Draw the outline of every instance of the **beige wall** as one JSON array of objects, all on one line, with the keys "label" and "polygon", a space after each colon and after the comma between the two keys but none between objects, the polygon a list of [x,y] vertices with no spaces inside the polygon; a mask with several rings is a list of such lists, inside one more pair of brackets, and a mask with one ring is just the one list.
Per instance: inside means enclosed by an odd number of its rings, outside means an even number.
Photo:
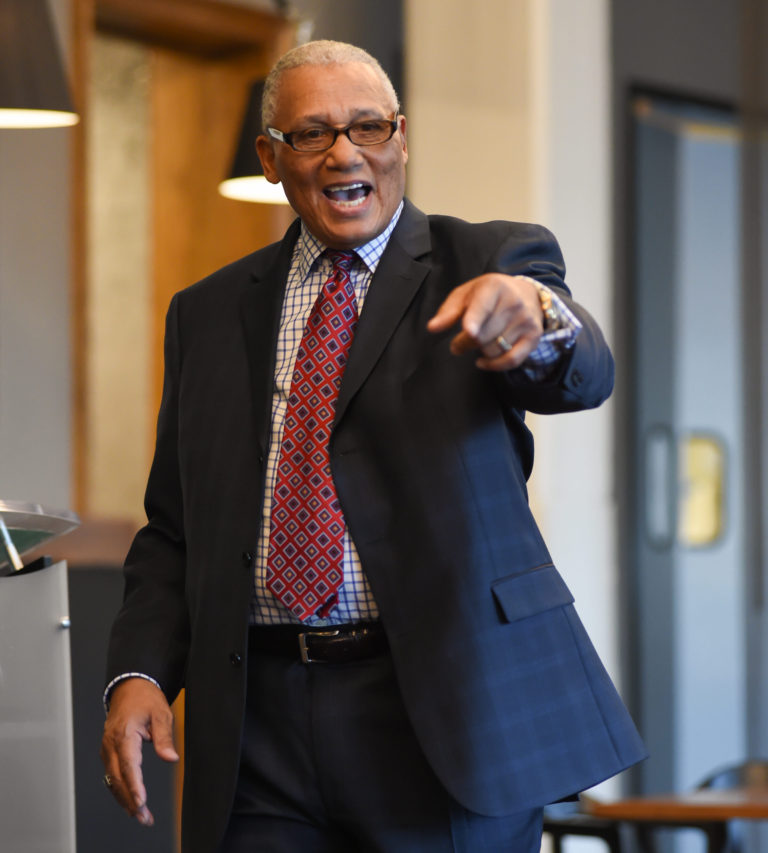
[{"label": "beige wall", "polygon": [[471,4],[457,0],[413,0],[405,4],[406,36],[406,86],[408,117],[408,141],[411,158],[408,191],[415,203],[431,213],[448,213],[475,221],[497,218],[527,220],[533,218],[536,193],[535,175],[532,171],[534,131],[530,120],[535,111],[535,67],[531,37],[533,13],[530,0],[487,0]]},{"label": "beige wall", "polygon": [[[543,153],[538,207],[543,221],[557,234],[568,266],[567,279],[577,299],[586,305],[599,322],[610,344],[612,340],[613,283],[611,277],[613,236],[611,206],[609,0],[532,0],[541,11],[538,28],[542,47],[544,107],[539,133]],[[611,400],[597,411],[535,420],[538,453],[534,487],[539,512],[555,559],[561,562],[585,623],[610,672],[619,677],[617,611],[618,566],[614,483],[613,412]]]}]

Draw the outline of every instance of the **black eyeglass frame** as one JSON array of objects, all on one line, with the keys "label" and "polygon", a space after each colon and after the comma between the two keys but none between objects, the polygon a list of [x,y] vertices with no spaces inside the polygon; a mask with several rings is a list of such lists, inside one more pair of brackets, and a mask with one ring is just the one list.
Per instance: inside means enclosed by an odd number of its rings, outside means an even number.
[{"label": "black eyeglass frame", "polygon": [[[398,128],[398,113],[392,120],[380,119],[360,119],[342,128],[336,128],[329,126],[323,126],[323,129],[334,133],[330,142],[325,148],[300,149],[295,147],[294,137],[305,131],[284,132],[272,127],[267,127],[267,133],[273,138],[286,144],[299,153],[321,153],[331,149],[336,142],[340,134],[345,134],[352,144],[362,147],[368,147],[389,141],[394,135]],[[355,142],[350,135],[350,131],[355,127],[372,121],[387,123],[390,128],[390,133],[386,138],[372,142]]]}]

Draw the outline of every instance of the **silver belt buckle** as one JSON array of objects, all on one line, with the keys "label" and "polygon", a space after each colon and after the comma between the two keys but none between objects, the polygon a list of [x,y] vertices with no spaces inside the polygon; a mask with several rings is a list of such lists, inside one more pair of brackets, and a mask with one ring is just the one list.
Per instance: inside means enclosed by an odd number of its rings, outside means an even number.
[{"label": "silver belt buckle", "polygon": [[318,636],[331,637],[340,635],[340,630],[336,629],[337,630],[322,631],[302,632],[298,634],[298,640],[300,655],[302,663],[326,663],[326,661],[315,660],[310,657],[307,642],[307,636]]}]

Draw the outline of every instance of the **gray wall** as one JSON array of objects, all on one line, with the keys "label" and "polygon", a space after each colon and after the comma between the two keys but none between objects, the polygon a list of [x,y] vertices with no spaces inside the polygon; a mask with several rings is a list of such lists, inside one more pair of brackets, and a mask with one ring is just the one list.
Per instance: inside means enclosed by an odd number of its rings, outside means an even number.
[{"label": "gray wall", "polygon": [[401,0],[292,0],[290,5],[308,26],[303,33],[306,40],[327,38],[352,43],[366,50],[378,59],[391,79],[399,96],[403,100],[403,13]]},{"label": "gray wall", "polygon": [[641,3],[630,0],[613,0],[613,58],[617,95],[622,87],[635,82],[682,90],[689,94],[719,100],[736,98],[739,91],[740,57],[740,0],[645,0]]},{"label": "gray wall", "polygon": [[[7,130],[0,129],[0,499],[32,500],[60,508],[69,507],[71,482],[70,459],[70,275],[69,234],[70,212],[70,129]],[[69,0],[50,0],[58,26],[68,19]]]}]

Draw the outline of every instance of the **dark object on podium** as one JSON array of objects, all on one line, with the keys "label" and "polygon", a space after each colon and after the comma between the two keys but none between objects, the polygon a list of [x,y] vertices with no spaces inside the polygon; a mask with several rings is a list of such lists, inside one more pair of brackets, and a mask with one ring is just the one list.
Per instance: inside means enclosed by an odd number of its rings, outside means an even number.
[{"label": "dark object on podium", "polygon": [[20,556],[76,528],[80,522],[78,516],[74,512],[51,510],[35,503],[0,500],[0,576],[13,574],[17,572],[37,570],[48,565],[35,560],[35,569],[24,565]]}]

